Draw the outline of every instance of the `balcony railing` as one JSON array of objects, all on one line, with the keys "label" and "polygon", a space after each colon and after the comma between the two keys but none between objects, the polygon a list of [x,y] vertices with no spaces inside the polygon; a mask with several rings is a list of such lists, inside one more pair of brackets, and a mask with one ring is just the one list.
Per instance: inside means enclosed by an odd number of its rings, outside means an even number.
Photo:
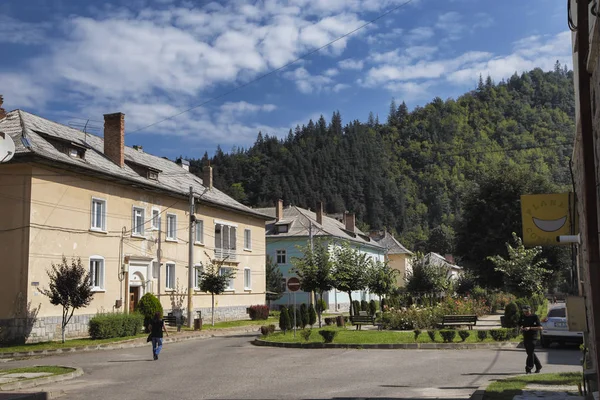
[{"label": "balcony railing", "polygon": [[216,248],[215,251],[215,259],[219,260],[236,261],[237,259],[237,255],[235,249],[230,249]]}]

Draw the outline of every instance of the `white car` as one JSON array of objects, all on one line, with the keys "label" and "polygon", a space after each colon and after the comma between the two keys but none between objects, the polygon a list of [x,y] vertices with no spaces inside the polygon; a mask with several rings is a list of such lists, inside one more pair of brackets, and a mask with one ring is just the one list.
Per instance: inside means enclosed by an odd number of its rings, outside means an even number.
[{"label": "white car", "polygon": [[542,347],[547,347],[554,341],[562,345],[566,342],[570,342],[583,343],[583,332],[572,332],[568,330],[565,306],[549,309],[548,316],[541,321],[542,328],[540,340]]}]

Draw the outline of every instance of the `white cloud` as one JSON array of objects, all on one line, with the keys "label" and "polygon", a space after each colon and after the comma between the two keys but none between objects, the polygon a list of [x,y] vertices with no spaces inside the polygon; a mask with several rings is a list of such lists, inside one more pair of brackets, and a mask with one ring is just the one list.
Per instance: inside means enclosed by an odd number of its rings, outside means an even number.
[{"label": "white cloud", "polygon": [[329,68],[323,72],[323,75],[330,77],[333,77],[339,74],[339,71],[335,68]]},{"label": "white cloud", "polygon": [[337,93],[341,91],[351,87],[349,84],[348,84],[341,83],[334,85],[332,89],[333,92]]},{"label": "white cloud", "polygon": [[402,100],[403,101],[411,101],[427,99],[431,98],[430,88],[438,82],[432,81],[425,81],[423,82],[395,82],[386,84],[385,88],[389,91],[394,94],[394,97]]},{"label": "white cloud", "polygon": [[50,26],[50,23],[32,23],[20,21],[5,15],[0,15],[0,43],[10,43],[26,45],[40,44],[46,40],[46,33]]},{"label": "white cloud", "polygon": [[362,69],[364,65],[364,61],[362,60],[350,59],[345,59],[339,62],[338,61],[338,65],[341,69],[352,70],[360,70]]},{"label": "white cloud", "polygon": [[439,15],[435,27],[439,30],[443,31],[445,36],[444,37],[445,40],[455,40],[459,39],[465,27],[462,22],[462,18],[460,14],[454,11],[451,11],[446,13]]},{"label": "white cloud", "polygon": [[434,36],[434,30],[430,27],[420,27],[410,30],[405,39],[409,43],[417,43],[421,42],[426,41]]},{"label": "white cloud", "polygon": [[487,28],[493,25],[495,21],[494,20],[492,16],[486,13],[481,12],[475,14],[475,18],[476,20],[473,25],[473,28]]},{"label": "white cloud", "polygon": [[304,94],[308,94],[325,90],[327,90],[333,81],[330,77],[322,75],[311,75],[310,72],[303,67],[300,67],[294,70],[284,73],[283,76],[288,79],[295,81],[297,87],[300,92]]}]

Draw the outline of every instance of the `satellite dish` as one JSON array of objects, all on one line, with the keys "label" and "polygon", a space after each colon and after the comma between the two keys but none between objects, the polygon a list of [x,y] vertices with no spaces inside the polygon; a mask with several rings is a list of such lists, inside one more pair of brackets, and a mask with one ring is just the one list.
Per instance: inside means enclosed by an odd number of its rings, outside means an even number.
[{"label": "satellite dish", "polygon": [[0,163],[10,161],[14,155],[15,151],[15,145],[11,137],[3,132],[0,132]]}]

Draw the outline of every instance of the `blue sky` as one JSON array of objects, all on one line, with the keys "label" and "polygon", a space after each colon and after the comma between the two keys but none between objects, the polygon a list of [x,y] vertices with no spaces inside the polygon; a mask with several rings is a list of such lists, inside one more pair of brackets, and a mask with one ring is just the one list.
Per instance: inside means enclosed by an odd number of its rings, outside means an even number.
[{"label": "blue sky", "polygon": [[556,60],[571,67],[570,35],[566,24],[566,5],[557,0],[414,0],[363,29],[294,64],[205,105],[148,128],[143,127],[226,93],[290,62],[404,3],[408,0],[297,0],[225,1],[135,0],[91,3],[74,0],[6,0],[0,4],[0,94],[4,94],[6,110],[20,108],[65,124],[80,127],[89,119],[90,132],[101,133],[103,113],[125,112],[127,145],[141,144],[147,152],[166,157],[201,157],[206,150],[211,155],[218,144],[227,152],[234,146],[249,147],[259,132],[284,137],[290,129],[322,114],[329,120],[333,111],[340,110],[343,121],[366,120],[370,110],[385,119],[392,98],[411,107],[425,104],[434,97],[455,97],[475,87],[479,74],[490,75],[496,81],[536,67],[551,70]]}]

